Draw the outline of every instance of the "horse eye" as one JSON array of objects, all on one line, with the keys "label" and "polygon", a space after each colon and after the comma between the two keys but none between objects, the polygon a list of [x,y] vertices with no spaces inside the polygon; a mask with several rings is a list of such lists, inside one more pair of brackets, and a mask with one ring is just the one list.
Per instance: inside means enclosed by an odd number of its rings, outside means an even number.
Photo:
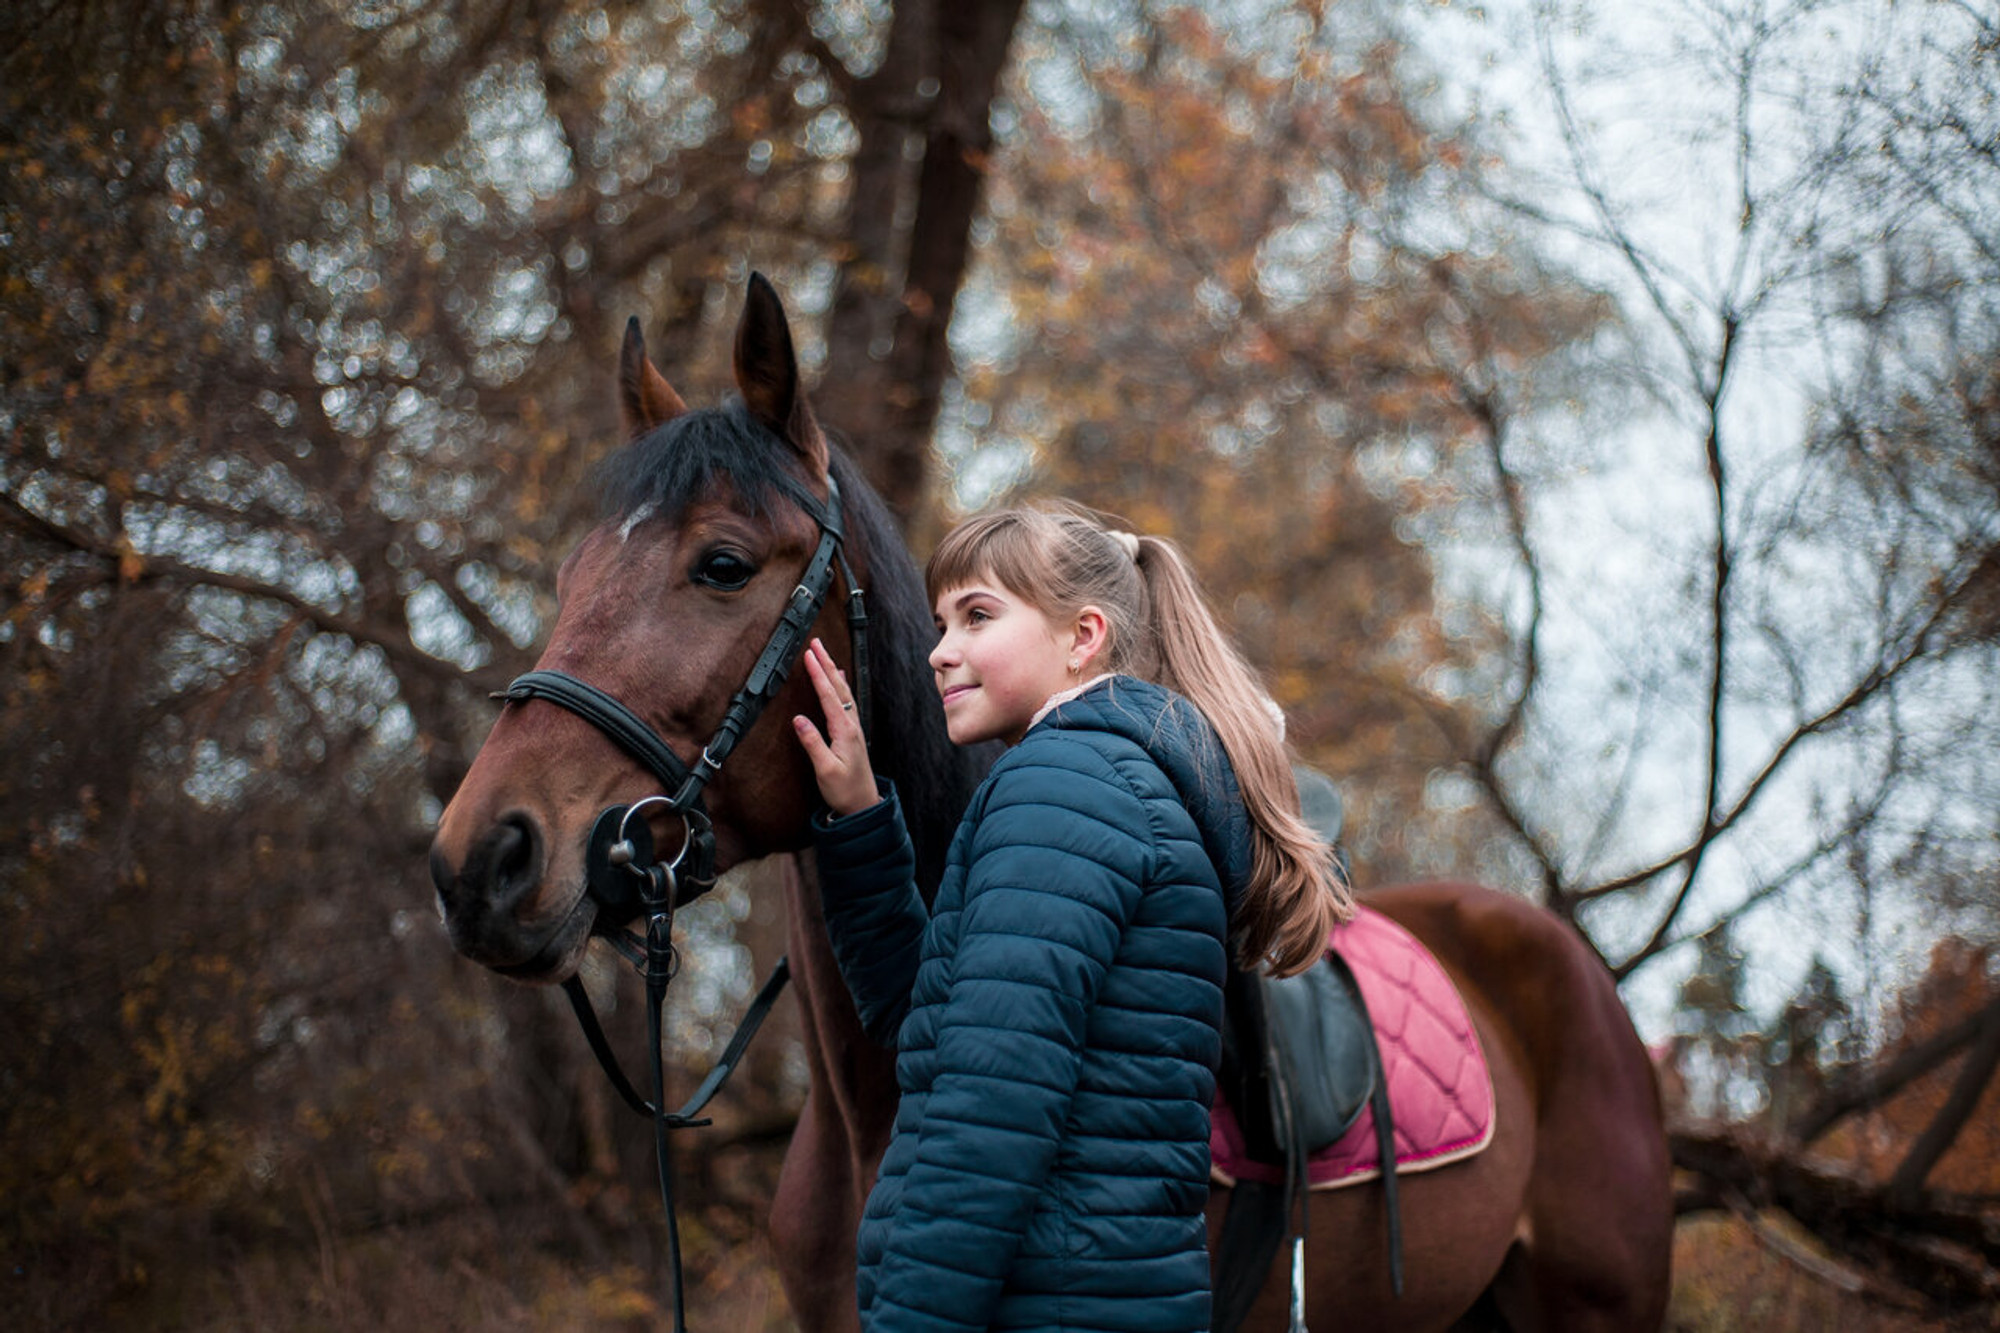
[{"label": "horse eye", "polygon": [[705,554],[697,563],[692,575],[693,582],[724,591],[735,591],[745,587],[757,571],[756,567],[744,557],[731,551],[719,550]]}]

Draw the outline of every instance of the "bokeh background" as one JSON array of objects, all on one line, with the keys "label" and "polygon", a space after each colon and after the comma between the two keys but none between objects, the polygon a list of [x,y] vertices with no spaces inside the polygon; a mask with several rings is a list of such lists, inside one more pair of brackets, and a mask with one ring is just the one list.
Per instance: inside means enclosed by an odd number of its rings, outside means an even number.
[{"label": "bokeh background", "polygon": [[[611,367],[628,315],[691,402],[726,392],[728,334],[753,267],[786,295],[822,418],[844,434],[924,552],[956,515],[994,499],[1063,493],[1182,540],[1284,708],[1299,755],[1339,780],[1358,884],[1470,874],[1534,898],[1576,924],[1605,957],[1658,1060],[1684,1168],[1673,1328],[1991,1329],[2000,1300],[2000,997],[1994,961],[2000,861],[2000,12],[1985,0],[1499,0],[1484,6],[1357,0],[647,0],[17,0],[0,21],[0,1301],[25,1329],[660,1328],[663,1263],[647,1128],[614,1101],[555,994],[509,986],[451,955],[423,868],[430,829],[491,719],[487,693],[533,662],[559,561],[593,516],[592,468],[617,441]],[[680,1162],[693,1318],[705,1328],[787,1329],[760,1228],[804,1076],[788,1006]],[[750,866],[688,917],[690,967],[671,999],[672,1056],[693,1080],[782,940],[773,866]],[[634,980],[602,959],[589,966],[627,1049],[644,1034]]]}]

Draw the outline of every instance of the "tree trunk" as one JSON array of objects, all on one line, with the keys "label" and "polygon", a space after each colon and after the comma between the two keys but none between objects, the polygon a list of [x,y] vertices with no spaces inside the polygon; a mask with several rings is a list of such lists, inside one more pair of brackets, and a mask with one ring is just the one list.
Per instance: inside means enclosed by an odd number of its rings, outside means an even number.
[{"label": "tree trunk", "polygon": [[849,110],[859,135],[845,255],[828,323],[828,363],[816,396],[825,418],[846,432],[870,477],[905,527],[928,498],[930,443],[951,361],[947,338],[954,303],[970,257],[970,234],[991,149],[990,110],[1021,8],[1020,0],[911,0],[896,7],[883,64],[855,87]]}]

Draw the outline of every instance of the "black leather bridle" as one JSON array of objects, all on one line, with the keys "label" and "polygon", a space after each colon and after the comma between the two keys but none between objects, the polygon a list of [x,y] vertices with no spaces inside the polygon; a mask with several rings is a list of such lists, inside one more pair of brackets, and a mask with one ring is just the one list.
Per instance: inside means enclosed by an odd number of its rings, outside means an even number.
[{"label": "black leather bridle", "polygon": [[[788,961],[781,957],[710,1074],[678,1112],[665,1110],[662,1016],[666,989],[679,967],[672,937],[674,911],[715,887],[715,836],[703,797],[705,787],[782,686],[805,646],[839,571],[847,590],[855,695],[864,736],[871,735],[865,595],[847,560],[839,487],[829,472],[825,504],[799,483],[780,476],[778,484],[820,527],[820,539],[765,646],[695,763],[686,764],[647,722],[611,694],[574,676],[551,670],[527,671],[494,697],[512,704],[541,699],[581,716],[661,781],[664,791],[599,812],[586,849],[586,887],[599,908],[595,930],[643,973],[647,990],[651,1099],[637,1092],[614,1055],[580,977],[573,974],[562,985],[597,1060],[627,1105],[653,1121],[659,1186],[667,1223],[675,1333],[685,1330],[682,1268],[670,1168],[670,1131],[709,1124],[699,1113],[726,1081],[788,980]],[[671,861],[658,860],[645,814],[656,807],[681,817],[683,844]],[[623,927],[641,915],[645,922],[643,944]]]}]

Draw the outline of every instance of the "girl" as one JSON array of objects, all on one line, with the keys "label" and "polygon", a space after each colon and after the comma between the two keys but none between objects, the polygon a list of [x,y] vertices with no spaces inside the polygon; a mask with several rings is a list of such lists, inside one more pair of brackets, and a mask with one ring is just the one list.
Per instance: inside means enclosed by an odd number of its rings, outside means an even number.
[{"label": "girl", "polygon": [[1106,527],[1080,511],[1015,510],[972,518],[944,539],[926,571],[941,640],[930,657],[952,740],[1008,744],[961,820],[934,903],[927,909],[912,884],[912,854],[894,793],[874,780],[846,681],[817,641],[805,658],[828,724],[793,719],[829,809],[816,822],[819,874],[831,941],[867,1031],[898,1051],[899,1114],[859,1232],[859,1302],[865,1330],[1207,1330],[1211,1322],[1204,1208],[1227,953],[1287,975],[1310,965],[1351,906],[1327,846],[1305,828],[1271,701],[1215,623],[1177,547]]}]

